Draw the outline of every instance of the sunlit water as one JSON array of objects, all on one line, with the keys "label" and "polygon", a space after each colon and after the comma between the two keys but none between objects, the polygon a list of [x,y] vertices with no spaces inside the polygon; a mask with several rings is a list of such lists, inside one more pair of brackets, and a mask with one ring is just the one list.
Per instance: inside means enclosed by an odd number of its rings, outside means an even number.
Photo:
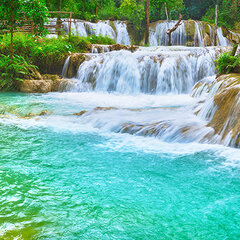
[{"label": "sunlit water", "polygon": [[[201,126],[205,123],[193,115],[190,110],[197,101],[186,95],[159,96],[149,95],[139,95],[135,96],[101,93],[67,93],[33,94],[1,93],[0,98],[0,190],[0,239],[123,239],[164,240],[168,239],[181,240],[191,239],[202,240],[240,239],[240,150],[217,145],[200,144],[192,140],[185,142],[178,140],[166,140],[151,137],[117,133],[116,129],[127,120],[138,123],[146,123],[159,119],[178,119],[179,124],[185,120]],[[47,110],[51,115],[22,118],[30,113],[39,113]],[[116,107],[107,111],[94,111],[93,108],[98,107]],[[71,115],[84,110],[91,111],[85,116],[77,116]]]}]

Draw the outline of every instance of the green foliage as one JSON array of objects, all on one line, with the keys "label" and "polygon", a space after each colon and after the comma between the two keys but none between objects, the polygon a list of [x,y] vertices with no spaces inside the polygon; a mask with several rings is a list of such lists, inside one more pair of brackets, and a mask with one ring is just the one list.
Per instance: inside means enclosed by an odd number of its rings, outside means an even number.
[{"label": "green foliage", "polygon": [[139,30],[145,17],[145,15],[144,6],[142,2],[137,2],[134,0],[122,0],[122,2],[120,8],[120,13],[122,17],[124,20],[128,20],[133,24],[134,24],[137,30]]},{"label": "green foliage", "polygon": [[[240,17],[240,1],[238,0],[222,0],[218,2],[218,25],[223,26],[234,29],[239,30],[238,25],[238,24]],[[202,18],[203,21],[207,21],[211,23],[213,23],[215,18],[215,4],[211,4],[207,9],[206,12]]]},{"label": "green foliage", "polygon": [[23,20],[32,20],[35,27],[36,33],[36,34],[40,35],[44,33],[44,24],[47,20],[48,10],[45,4],[45,0],[10,0],[12,1],[6,0],[0,0],[0,19],[2,19],[6,20],[11,31],[11,28],[16,29],[17,26],[21,24]]},{"label": "green foliage", "polygon": [[237,66],[240,66],[240,55],[233,56],[232,57],[230,53],[224,53],[220,55],[219,59],[218,59],[215,61],[217,64],[216,68],[218,69],[218,73],[221,74],[229,73],[233,71]]},{"label": "green foliage", "polygon": [[[76,52],[85,52],[91,50],[91,44],[113,44],[114,40],[104,36],[96,36],[80,37],[75,35],[67,36],[63,36],[57,39],[53,38],[41,38],[27,34],[20,33],[16,33],[14,38],[13,43],[15,50],[15,54],[24,57],[26,61],[39,67],[40,72],[45,73],[49,73],[51,66],[61,65],[69,54]],[[10,53],[9,49],[10,43],[10,34],[4,35],[2,39],[0,39],[0,54],[9,55]]]},{"label": "green foliage", "polygon": [[[214,10],[217,3],[219,6],[219,25],[222,25],[239,30],[240,8],[240,0],[210,0],[206,1],[200,0],[150,0],[150,22],[166,19],[165,9],[165,3],[166,1],[169,17],[170,19],[174,20],[178,19],[180,13],[182,14],[184,19],[205,20],[203,21],[214,22],[215,12]],[[145,23],[145,14],[146,0],[61,0],[61,10],[74,12],[74,18],[78,18],[91,21],[97,21],[101,19],[122,20],[128,20],[133,25],[135,30],[144,29]],[[56,11],[60,9],[60,0],[46,0],[46,3],[50,11]],[[63,17],[68,17],[67,15]]]},{"label": "green foliage", "polygon": [[106,36],[98,35],[100,36],[92,35],[90,36],[89,36],[85,39],[92,44],[98,44],[111,45],[116,43],[115,40],[114,40],[111,38]]},{"label": "green foliage", "polygon": [[165,1],[166,3],[169,16],[170,19],[174,20],[179,18],[179,13],[181,13],[185,18],[185,6],[184,8],[183,0],[151,0],[150,3],[150,21],[156,21],[160,19],[165,20],[166,20],[165,5]]},{"label": "green foliage", "polygon": [[17,55],[13,55],[13,57],[8,56],[1,54],[0,57],[0,85],[2,89],[7,90],[12,90],[17,88],[18,87],[18,83],[19,81],[23,81],[23,78],[28,75],[31,75],[31,72],[36,69],[36,66],[31,65],[27,63],[27,62],[24,58]]}]

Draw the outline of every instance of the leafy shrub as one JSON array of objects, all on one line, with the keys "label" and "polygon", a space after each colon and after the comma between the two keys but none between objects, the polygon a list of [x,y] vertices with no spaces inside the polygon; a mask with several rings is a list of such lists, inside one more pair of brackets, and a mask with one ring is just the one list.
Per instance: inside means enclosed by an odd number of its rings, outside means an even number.
[{"label": "leafy shrub", "polygon": [[220,55],[219,59],[218,59],[215,61],[217,64],[216,68],[218,69],[218,73],[220,74],[229,73],[233,71],[237,66],[240,66],[240,55],[232,56],[230,56],[232,55],[228,52]]},{"label": "leafy shrub", "polygon": [[10,90],[17,89],[19,81],[23,81],[23,78],[28,75],[32,75],[30,73],[38,67],[28,64],[24,58],[14,54],[12,59],[10,56],[6,56],[2,54],[0,56],[0,85],[2,89],[6,90]]},{"label": "leafy shrub", "polygon": [[92,44],[98,44],[109,45],[117,43],[114,41],[116,40],[114,40],[111,38],[107,36],[101,36],[103,35],[95,36],[97,35],[92,35],[87,37],[87,41],[88,41]]},{"label": "leafy shrub", "polygon": [[[23,57],[26,61],[39,67],[40,73],[47,73],[52,74],[61,73],[62,65],[65,60],[67,55],[76,52],[85,52],[91,49],[91,44],[97,43],[98,44],[112,44],[115,42],[111,38],[103,36],[97,36],[81,37],[76,35],[72,35],[69,37],[65,35],[58,38],[43,38],[32,36],[27,34],[19,33],[15,33],[14,40],[13,39],[14,52],[15,54]],[[10,53],[9,49],[10,43],[10,35],[4,35],[0,40],[0,54],[9,55]]]}]

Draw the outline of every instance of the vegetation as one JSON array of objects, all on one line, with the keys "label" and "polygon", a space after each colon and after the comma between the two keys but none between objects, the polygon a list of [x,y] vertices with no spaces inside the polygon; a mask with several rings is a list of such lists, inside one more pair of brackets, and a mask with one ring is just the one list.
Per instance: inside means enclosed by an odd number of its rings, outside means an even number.
[{"label": "vegetation", "polygon": [[[215,5],[219,4],[219,24],[231,28],[239,30],[240,20],[240,0],[211,0],[207,1],[195,0],[150,0],[150,23],[159,20],[166,20],[166,15],[164,9],[166,3],[170,19],[178,19],[179,13],[183,14],[183,19],[188,19],[203,20],[211,22],[214,20],[214,13]],[[74,17],[87,20],[96,21],[100,19],[127,20],[134,25],[137,30],[144,26],[145,22],[145,16],[146,0],[69,0],[62,0],[60,5],[60,0],[46,0],[46,4],[50,11],[55,11],[60,9],[73,12],[75,13]]]},{"label": "vegetation", "polygon": [[229,73],[231,72],[235,72],[233,71],[237,69],[235,68],[240,68],[240,55],[232,56],[230,52],[228,52],[220,55],[219,59],[216,60],[217,65],[216,68],[218,69],[218,73],[221,74]]},{"label": "vegetation", "polygon": [[4,20],[2,23],[8,26],[10,32],[11,37],[10,42],[10,53],[12,58],[13,56],[13,33],[19,23],[20,25],[22,20],[27,20],[32,21],[35,30],[35,34],[41,35],[44,31],[44,23],[46,22],[47,18],[47,8],[44,1],[42,0],[30,0],[26,1],[22,0],[0,0],[0,19]]},{"label": "vegetation", "polygon": [[30,76],[34,71],[37,67],[29,64],[27,62],[23,57],[17,55],[13,55],[12,57],[1,54],[0,57],[0,80],[1,78],[0,85],[0,89],[9,90],[17,89],[18,87],[18,82],[23,80],[26,76]]},{"label": "vegetation", "polygon": [[[0,61],[0,79],[2,88],[10,89],[17,86],[17,81],[21,81],[24,77],[30,77],[31,70],[38,69],[42,73],[52,73],[61,72],[63,62],[65,61],[67,55],[76,52],[85,52],[91,50],[91,44],[111,44],[115,43],[112,39],[102,36],[96,36],[82,37],[71,35],[70,37],[64,36],[56,39],[54,38],[51,39],[43,37],[34,36],[29,34],[19,33],[15,33],[13,41],[14,50],[15,54],[11,60],[10,54],[11,34],[4,35],[0,40],[0,52],[1,56]],[[60,69],[55,69],[57,65]]]},{"label": "vegetation", "polygon": [[205,4],[203,2],[203,7],[206,3],[209,3],[205,6],[204,13],[205,11],[204,16],[200,17],[203,21],[207,21],[213,23],[214,19],[215,11],[215,4],[219,5],[218,17],[218,21],[219,25],[234,29],[239,31],[240,29],[240,1],[238,0],[221,0],[219,1],[208,1],[207,0]]}]

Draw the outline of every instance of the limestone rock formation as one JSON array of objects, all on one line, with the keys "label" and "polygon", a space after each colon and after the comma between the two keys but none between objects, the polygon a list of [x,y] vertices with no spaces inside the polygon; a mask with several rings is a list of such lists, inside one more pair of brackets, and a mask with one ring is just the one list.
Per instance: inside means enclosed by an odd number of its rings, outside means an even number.
[{"label": "limestone rock formation", "polygon": [[214,101],[217,106],[217,110],[209,124],[215,131],[215,133],[221,136],[222,140],[228,141],[230,146],[240,147],[240,74],[228,74],[218,77],[217,82],[222,81],[221,85],[214,97]]},{"label": "limestone rock formation", "polygon": [[40,79],[36,80],[37,79],[31,80],[33,79],[24,80],[24,81],[20,83],[20,92],[29,93],[45,93],[57,91],[63,91],[67,88],[70,83],[69,80],[59,78],[58,76],[54,75],[46,75],[42,77],[44,79]]},{"label": "limestone rock formation", "polygon": [[[206,94],[206,98],[203,102],[199,102],[196,113],[199,117],[203,117],[209,123],[206,125],[214,130],[214,134],[209,138],[209,142],[223,144],[229,146],[236,147],[240,147],[240,74],[231,73],[231,74],[222,75],[218,77],[215,81],[211,82],[201,83],[197,83],[193,90],[193,96],[196,97],[204,96]],[[204,104],[201,106],[199,105]]]}]

